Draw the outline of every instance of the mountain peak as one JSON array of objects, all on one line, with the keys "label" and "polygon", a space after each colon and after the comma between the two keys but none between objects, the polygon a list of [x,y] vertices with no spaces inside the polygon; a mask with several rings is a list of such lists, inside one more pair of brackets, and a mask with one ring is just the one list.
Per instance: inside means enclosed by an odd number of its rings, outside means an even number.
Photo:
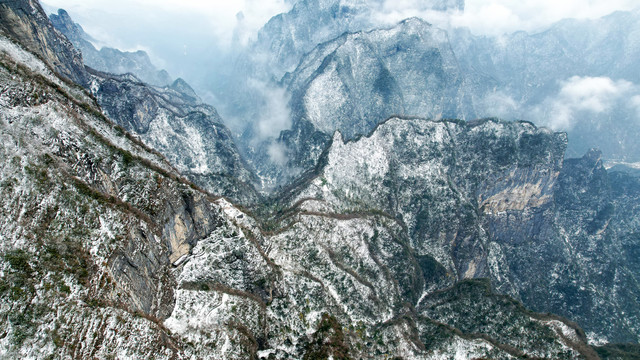
[{"label": "mountain peak", "polygon": [[78,23],[75,23],[66,10],[59,9],[57,15],[52,13],[49,17],[51,24],[65,36],[66,36],[76,49],[82,53],[85,64],[94,69],[105,72],[116,74],[122,74],[131,73],[141,80],[147,83],[158,86],[164,86],[171,83],[172,79],[166,71],[158,71],[151,61],[146,51],[140,50],[133,52],[125,52],[109,47],[103,47],[98,51],[94,45],[96,40],[86,33]]},{"label": "mountain peak", "polygon": [[43,9],[37,1],[31,0],[0,1],[0,33],[23,45],[27,50],[38,55],[53,69],[60,75],[67,79],[82,85],[86,85],[88,81],[81,54],[75,49],[71,43],[54,28]]},{"label": "mountain peak", "polygon": [[50,14],[49,18],[54,27],[62,32],[72,43],[80,39],[87,37],[87,35],[79,24],[75,23],[70,16],[67,11],[63,9],[59,9],[57,14]]},{"label": "mountain peak", "polygon": [[602,155],[602,151],[599,149],[595,148],[591,148],[583,157],[582,159],[591,163],[597,164],[600,160],[601,162]]},{"label": "mountain peak", "polygon": [[174,90],[193,99],[198,99],[198,96],[191,86],[184,80],[181,78],[177,78],[169,87]]}]

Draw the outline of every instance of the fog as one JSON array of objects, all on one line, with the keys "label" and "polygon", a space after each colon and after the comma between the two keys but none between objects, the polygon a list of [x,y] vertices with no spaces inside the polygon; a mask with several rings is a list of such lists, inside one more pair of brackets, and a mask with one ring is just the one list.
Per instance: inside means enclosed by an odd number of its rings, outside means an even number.
[{"label": "fog", "polygon": [[[213,0],[209,1],[187,0],[48,0],[43,3],[50,12],[63,7],[97,42],[98,47],[106,45],[123,50],[146,50],[157,67],[166,69],[173,77],[182,77],[197,87],[200,93],[206,97],[206,85],[203,81],[203,75],[224,71],[230,53],[245,45],[256,36],[258,31],[271,17],[291,9],[293,0],[253,0],[233,1]],[[464,12],[442,13],[428,10],[422,0],[386,0],[381,2],[371,1],[375,8],[371,16],[373,21],[382,25],[390,24],[411,16],[420,16],[438,25],[467,26],[476,34],[494,35],[519,30],[535,31],[566,17],[596,18],[618,10],[628,10],[634,8],[635,0],[611,0],[606,2],[593,0],[522,0],[467,0]]]},{"label": "fog", "polygon": [[114,47],[124,51],[141,50],[147,51],[156,66],[167,70],[174,77],[181,77],[196,85],[203,74],[216,71],[222,57],[236,47],[245,44],[272,16],[289,10],[291,5],[285,0],[204,1],[190,0],[166,0],[162,1],[140,0],[49,0],[43,3],[50,12],[58,8],[65,8],[76,22],[80,23],[86,32],[97,40],[97,47],[106,46]]},{"label": "fog", "polygon": [[[281,165],[287,162],[286,149],[272,140],[291,125],[291,110],[288,103],[290,94],[280,87],[268,71],[248,72],[238,64],[262,55],[247,50],[259,31],[274,15],[291,10],[296,0],[199,1],[195,0],[47,0],[44,4],[47,11],[52,12],[63,7],[96,41],[96,47],[108,46],[127,51],[144,49],[158,68],[167,70],[173,78],[183,77],[205,101],[217,107],[227,125],[238,135],[247,133],[240,147],[254,148],[256,144],[263,144],[263,148],[256,150],[265,152],[273,163]],[[598,18],[619,10],[630,10],[636,7],[636,0],[467,0],[464,11],[451,10],[447,12],[433,11],[424,0],[341,0],[341,4],[366,3],[372,11],[365,13],[371,26],[389,26],[405,18],[418,16],[443,28],[467,27],[474,35],[498,36],[522,30],[532,33],[543,30],[553,23],[565,18]],[[559,131],[570,131],[587,122],[594,128],[621,116],[640,119],[640,93],[637,85],[629,81],[601,76],[569,76],[558,80],[554,92],[537,104],[523,104],[499,89],[480,101],[479,108],[489,116],[497,116],[509,119],[526,119]]]}]

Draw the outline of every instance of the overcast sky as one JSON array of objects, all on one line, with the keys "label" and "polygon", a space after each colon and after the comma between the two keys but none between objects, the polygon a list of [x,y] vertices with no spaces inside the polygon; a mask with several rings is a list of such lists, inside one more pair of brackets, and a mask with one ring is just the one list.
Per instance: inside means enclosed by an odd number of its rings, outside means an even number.
[{"label": "overcast sky", "polygon": [[631,10],[638,6],[638,0],[466,0],[465,13],[445,14],[421,10],[424,6],[425,0],[385,0],[381,11],[375,14],[381,22],[394,23],[411,16],[419,16],[437,24],[446,24],[469,27],[475,34],[498,35],[523,30],[531,32],[540,30],[554,22],[567,18],[597,18],[618,10]]}]

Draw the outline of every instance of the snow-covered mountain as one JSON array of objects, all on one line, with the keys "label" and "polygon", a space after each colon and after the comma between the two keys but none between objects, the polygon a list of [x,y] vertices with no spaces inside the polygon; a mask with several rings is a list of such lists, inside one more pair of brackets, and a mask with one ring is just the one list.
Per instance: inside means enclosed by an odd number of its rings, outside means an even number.
[{"label": "snow-covered mountain", "polygon": [[169,74],[164,70],[157,70],[151,61],[147,53],[141,50],[134,52],[125,52],[105,46],[98,50],[93,44],[95,42],[92,37],[87,34],[80,25],[74,22],[65,10],[59,9],[57,14],[51,14],[49,17],[55,28],[62,32],[82,54],[84,63],[94,69],[105,72],[115,74],[124,74],[131,73],[146,83],[157,86],[165,86],[171,84],[172,80]]},{"label": "snow-covered mountain", "polygon": [[[431,119],[395,115],[386,120],[359,111],[312,113],[315,109],[335,102],[317,100],[336,90],[328,87],[314,95],[308,90],[327,77],[341,90],[339,98],[374,107],[387,96],[398,109],[424,109],[466,106],[467,77],[455,75],[465,66],[456,64],[445,33],[419,20],[407,20],[395,28],[346,34],[315,49],[285,81],[299,96],[293,96],[299,144],[318,144],[303,173],[283,189],[264,199],[250,186],[256,175],[245,165],[215,109],[203,103],[181,79],[166,87],[153,87],[130,75],[109,74],[81,66],[82,58],[34,0],[0,1],[0,196],[5,199],[0,208],[0,318],[0,358],[313,359],[502,359],[525,358],[566,359],[633,358],[637,345],[601,345],[611,342],[638,342],[640,336],[638,299],[640,178],[604,169],[600,152],[594,150],[577,159],[564,159],[568,136],[524,121]],[[410,87],[421,87],[425,99],[411,98]],[[460,95],[456,100],[434,94],[447,90]]]},{"label": "snow-covered mountain", "polygon": [[578,157],[592,147],[599,147],[607,159],[635,162],[640,158],[640,148],[636,140],[640,132],[638,108],[636,102],[640,80],[637,70],[640,47],[640,10],[614,13],[596,20],[564,20],[539,33],[519,32],[497,38],[472,36],[467,30],[454,31],[451,35],[451,42],[460,65],[478,90],[474,95],[478,98],[477,109],[484,116],[499,116],[509,119],[525,119],[569,133],[569,155]]},{"label": "snow-covered mountain", "polygon": [[[359,135],[367,134],[377,125],[393,115],[408,116],[437,119],[444,118],[475,119],[475,113],[470,89],[450,45],[447,33],[419,19],[411,18],[390,29],[347,34],[321,45],[305,56],[296,70],[283,79],[292,97],[291,101],[293,121],[292,130],[283,132],[282,138],[290,150],[295,166],[306,168],[313,165],[335,131],[339,131],[347,141]],[[309,138],[305,133],[310,129],[326,142],[308,144]]]},{"label": "snow-covered mountain", "polygon": [[[370,30],[377,25],[373,17],[377,11],[383,11],[385,1],[379,0],[301,0],[296,2],[291,11],[275,16],[260,30],[257,40],[251,46],[250,54],[256,55],[254,61],[258,59],[259,70],[264,71],[277,79],[281,78],[287,72],[294,71],[304,55],[314,49],[317,45],[337,38],[347,32],[354,32]],[[424,2],[420,5],[422,9],[431,9],[440,11],[464,9],[464,0],[438,0]]]},{"label": "snow-covered mountain", "polygon": [[[633,257],[639,245],[633,238],[638,230],[638,211],[640,184],[636,178],[620,173],[607,174],[598,151],[591,151],[581,159],[563,160],[567,141],[566,135],[539,128],[528,122],[505,122],[491,119],[474,122],[392,118],[377,127],[369,136],[346,142],[340,133],[336,134],[311,177],[293,190],[284,200],[291,206],[296,205],[303,211],[327,213],[365,213],[380,210],[405,226],[410,252],[418,257],[424,256],[435,259],[442,268],[441,272],[460,280],[467,278],[490,278],[497,291],[516,297],[531,309],[559,314],[578,321],[593,339],[605,338],[615,342],[638,342],[638,312],[633,299],[640,294],[636,281],[638,261]],[[434,290],[425,285],[424,290],[416,289],[414,301]]]},{"label": "snow-covered mountain", "polygon": [[[569,134],[568,156],[578,157],[593,147],[600,148],[606,160],[636,162],[640,153],[636,139],[640,131],[638,119],[640,94],[637,71],[638,31],[639,10],[614,13],[597,20],[564,20],[539,33],[519,32],[498,37],[474,36],[466,29],[443,30],[418,20],[406,20],[395,26],[377,29],[380,25],[371,22],[371,13],[377,10],[372,2],[311,2],[301,1],[289,12],[275,17],[263,28],[251,51],[240,62],[244,69],[258,69],[254,73],[265,75],[261,80],[286,89],[282,98],[289,101],[292,128],[282,130],[280,145],[286,147],[290,168],[307,170],[311,167],[336,129],[347,138],[366,134],[378,123],[393,115],[469,119],[496,116],[510,120],[526,120]],[[254,89],[253,99],[260,98],[260,90]],[[238,83],[239,89],[246,89],[241,79]],[[256,114],[245,119],[259,118]]]},{"label": "snow-covered mountain", "polygon": [[243,204],[255,203],[259,199],[253,185],[258,180],[237,150],[231,133],[214,108],[204,103],[187,83],[179,79],[169,86],[155,87],[143,83],[131,75],[115,75],[90,70],[90,91],[106,114],[127,131],[138,136],[145,144],[164,155],[176,169],[200,186],[212,193],[224,195]]}]

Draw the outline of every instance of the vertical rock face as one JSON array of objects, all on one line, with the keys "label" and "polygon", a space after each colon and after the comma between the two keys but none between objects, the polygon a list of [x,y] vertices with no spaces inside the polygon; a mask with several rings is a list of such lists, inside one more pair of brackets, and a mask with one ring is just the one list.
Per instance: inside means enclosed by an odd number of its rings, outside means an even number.
[{"label": "vertical rock face", "polygon": [[[392,119],[377,127],[370,136],[345,143],[339,133],[334,138],[331,146],[321,159],[314,178],[297,189],[289,198],[291,203],[305,201],[309,211],[352,212],[383,211],[405,223],[411,251],[418,256],[431,256],[457,279],[490,277],[498,290],[516,297],[533,309],[557,313],[578,320],[588,331],[592,339],[604,338],[614,341],[638,341],[637,322],[620,319],[616,309],[623,308],[627,319],[635,319],[638,315],[633,301],[629,301],[640,289],[634,284],[636,260],[629,260],[638,245],[633,235],[637,230],[637,179],[618,173],[609,176],[594,151],[579,160],[569,160],[562,166],[567,136],[539,129],[529,123],[507,123],[490,120],[466,123],[462,122]],[[616,191],[610,184],[610,177],[616,180]],[[594,312],[607,313],[606,317],[595,316]],[[619,292],[625,287],[625,296]]]},{"label": "vertical rock face", "polygon": [[[295,158],[286,174],[272,175],[281,172],[268,157],[262,157],[262,153],[267,153],[269,145],[274,148],[272,138],[264,149],[256,146],[256,133],[260,132],[260,122],[269,106],[274,106],[272,94],[289,84],[283,79],[289,72],[293,72],[305,56],[320,44],[339,41],[343,34],[370,30],[380,26],[380,19],[386,16],[389,10],[384,0],[304,0],[295,2],[290,11],[275,16],[259,31],[257,39],[251,42],[241,54],[229,61],[236,65],[225,74],[216,75],[221,80],[211,84],[212,90],[224,105],[223,113],[244,120],[239,146],[252,161],[256,157],[255,166],[268,182],[282,183],[288,181],[287,174],[310,169],[333,132],[318,133],[310,129],[309,124],[294,119],[292,133],[286,135],[288,145],[294,140],[298,145],[288,150],[286,158]],[[382,92],[393,93],[385,99],[393,102],[387,110],[397,110],[403,105],[396,96],[399,91],[394,91],[393,76],[386,74],[383,66],[378,69],[372,69],[371,80],[379,79],[379,83],[361,83],[348,95],[357,96],[350,101],[360,100],[365,95],[365,88],[379,87]],[[356,113],[358,119],[365,118],[365,124],[356,124],[355,120],[350,123],[358,129],[367,128],[362,134],[368,133],[372,120],[368,118],[382,106],[367,107],[382,94],[378,91],[371,94],[374,100],[351,105],[355,109],[339,109],[345,117],[349,111]],[[411,3],[411,6],[420,10],[453,10],[464,8],[464,0],[431,0]],[[365,53],[366,63],[359,63],[357,59],[350,59],[355,69],[359,66],[376,66],[376,59]],[[287,103],[289,96],[297,96],[288,91],[277,104],[281,107]],[[292,111],[295,113],[300,102],[294,98]],[[418,40],[413,38],[404,45],[418,45]],[[396,112],[379,114],[380,122],[388,115],[397,113]],[[443,50],[443,57],[447,57],[451,50]],[[323,119],[340,123],[343,119]],[[339,94],[335,94],[335,100],[340,101]],[[397,114],[409,114],[400,110]],[[341,69],[342,74],[349,70]],[[464,117],[456,114],[455,118]],[[283,144],[276,144],[279,149]],[[298,80],[306,81],[306,77]],[[453,73],[452,78],[458,77]]]},{"label": "vertical rock face", "polygon": [[[187,83],[180,79],[167,86],[157,88],[143,83],[131,74],[115,75],[99,72],[82,66],[82,58],[65,37],[51,25],[38,3],[12,1],[0,4],[4,12],[2,16],[4,31],[20,42],[24,41],[27,48],[40,56],[58,73],[90,90],[109,117],[127,131],[138,135],[146,145],[163,154],[174,167],[211,193],[228,197],[246,204],[256,202],[259,197],[252,184],[255,177],[239,154],[231,135],[214,108],[203,103]],[[86,39],[86,34],[69,17],[63,10],[53,18],[60,27],[80,49],[95,49]]]},{"label": "vertical rock face", "polygon": [[91,91],[108,116],[128,131],[139,136],[144,143],[163,154],[179,171],[210,192],[219,195],[223,195],[246,204],[255,203],[259,197],[251,184],[255,181],[255,177],[239,154],[231,134],[214,108],[203,103],[185,81],[178,79],[170,86],[158,88],[144,84],[132,76],[120,76],[91,71]]},{"label": "vertical rock face", "polygon": [[[2,89],[0,118],[1,148],[0,190],[5,201],[0,211],[1,267],[2,316],[8,320],[2,326],[1,355],[7,358],[44,358],[51,355],[76,358],[117,356],[136,357],[152,352],[169,356],[175,352],[175,340],[168,335],[158,320],[168,317],[173,308],[175,280],[170,267],[170,261],[191,248],[199,240],[209,235],[220,223],[215,204],[207,196],[195,190],[158,154],[149,151],[141,142],[132,140],[102,115],[92,99],[76,87],[68,85],[55,76],[43,62],[1,36],[0,41],[0,82]],[[122,345],[122,340],[130,336],[145,340],[138,344]],[[144,316],[136,320],[134,313]]]},{"label": "vertical rock face", "polygon": [[[576,265],[561,269],[571,281],[552,283],[551,291],[555,292],[565,290],[573,301],[556,303],[548,308],[557,313],[576,313],[575,319],[581,322],[587,328],[603,328],[615,334],[615,342],[638,342],[640,312],[635,304],[640,290],[637,285],[639,240],[637,235],[640,224],[638,217],[640,194],[640,180],[623,173],[609,173],[602,167],[601,152],[592,150],[580,159],[567,160],[559,180],[559,186],[555,193],[558,214],[556,220],[569,246]],[[588,276],[578,276],[583,270]]]},{"label": "vertical rock face", "polygon": [[466,99],[464,93],[464,80],[458,67],[446,33],[417,18],[404,21],[390,30],[380,30],[364,33],[349,34],[316,49],[305,57],[288,82],[294,100],[294,107],[300,111],[296,116],[310,121],[318,130],[330,134],[337,130],[347,139],[369,133],[374,126],[393,115],[411,115],[432,118],[451,118],[469,113],[472,118],[470,99]]},{"label": "vertical rock face", "polygon": [[294,123],[293,129],[282,134],[283,140],[292,150],[295,165],[308,168],[319,155],[324,146],[309,143],[309,128],[324,135],[325,139],[338,130],[346,140],[368,133],[378,124],[393,115],[408,115],[429,118],[471,118],[475,117],[472,100],[462,72],[459,68],[445,31],[438,29],[419,19],[409,19],[390,29],[348,34],[318,47],[304,57],[297,69],[285,80],[291,93]]},{"label": "vertical rock face", "polygon": [[18,42],[37,55],[64,77],[71,81],[84,86],[88,83],[88,77],[85,72],[81,54],[70,45],[69,41],[65,38],[53,27],[39,3],[35,0],[3,0],[0,4],[0,17],[3,21],[0,25],[0,29],[4,35]]},{"label": "vertical rock face", "polygon": [[345,209],[378,209],[398,216],[406,226],[417,254],[433,256],[458,278],[489,276],[485,258],[486,252],[485,244],[487,235],[477,224],[484,214],[543,207],[553,201],[553,189],[561,167],[566,139],[563,135],[537,129],[529,123],[506,123],[490,120],[472,123],[393,118],[379,126],[371,135],[351,142],[344,142],[340,134],[336,135],[318,170],[320,174],[294,199],[317,198],[328,202],[336,212]]},{"label": "vertical rock face", "polygon": [[[262,56],[266,56],[268,61],[262,65],[278,79],[288,71],[294,70],[302,57],[313,49],[319,44],[332,40],[347,32],[354,32],[372,29],[376,24],[377,19],[372,19],[376,11],[383,11],[383,0],[305,0],[296,2],[291,11],[275,16],[261,30],[257,39],[252,49]],[[440,11],[464,9],[464,0],[434,0],[413,4],[424,10],[431,9]]]},{"label": "vertical rock face", "polygon": [[158,71],[151,62],[147,53],[143,51],[129,52],[123,52],[119,50],[107,47],[97,50],[92,43],[93,38],[86,34],[80,25],[74,22],[65,10],[60,9],[57,14],[53,14],[49,16],[52,24],[70,40],[74,47],[82,53],[84,62],[88,66],[97,70],[109,73],[118,74],[122,74],[131,73],[143,81],[152,85],[159,86],[163,86],[170,85],[172,81],[168,73],[163,70]]}]

